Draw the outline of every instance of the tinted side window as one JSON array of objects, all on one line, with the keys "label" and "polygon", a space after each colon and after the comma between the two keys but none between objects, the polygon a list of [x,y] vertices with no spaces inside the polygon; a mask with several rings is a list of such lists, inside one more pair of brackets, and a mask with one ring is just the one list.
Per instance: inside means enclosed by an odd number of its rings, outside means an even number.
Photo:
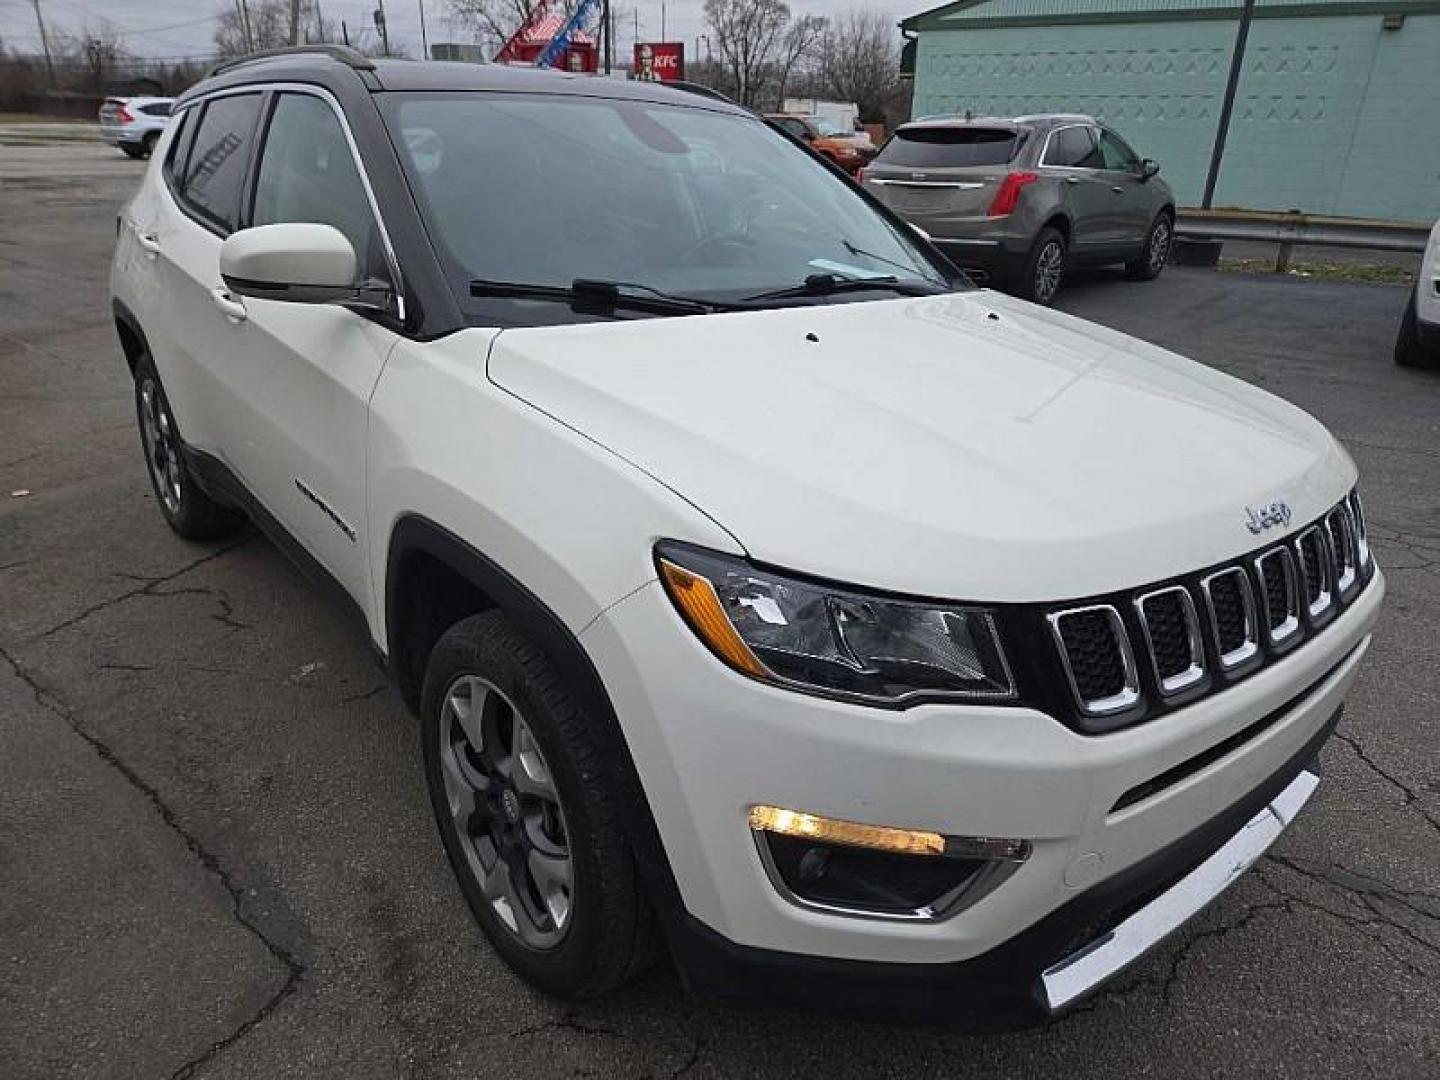
[{"label": "tinted side window", "polygon": [[1102,130],[1100,140],[1100,152],[1104,162],[1103,168],[1116,171],[1135,171],[1139,164],[1139,158],[1125,142],[1109,130]]},{"label": "tinted side window", "polygon": [[235,229],[238,217],[239,199],[253,142],[261,99],[260,94],[240,94],[213,99],[207,105],[199,123],[193,145],[187,161],[182,193],[186,203],[200,215],[226,231]]},{"label": "tinted side window", "polygon": [[1012,161],[1020,139],[1015,131],[1004,129],[934,127],[900,130],[883,148],[877,159],[881,163],[906,167],[954,167],[1000,165]]},{"label": "tinted side window", "polygon": [[306,94],[279,95],[267,132],[257,176],[251,225],[291,222],[330,224],[344,234],[354,247],[364,277],[386,277],[383,247],[363,184],[342,126],[327,102]]},{"label": "tinted side window", "polygon": [[185,172],[185,167],[196,130],[199,107],[182,110],[177,116],[172,125],[179,128],[172,137],[168,154],[165,164],[165,176],[179,191]]},{"label": "tinted side window", "polygon": [[151,116],[167,117],[171,114],[172,106],[170,103],[154,103],[141,107],[140,111]]},{"label": "tinted side window", "polygon": [[1068,127],[1056,131],[1051,137],[1044,158],[1043,164],[1052,166],[1073,167],[1098,167],[1098,156],[1093,138],[1089,130],[1083,127]]}]

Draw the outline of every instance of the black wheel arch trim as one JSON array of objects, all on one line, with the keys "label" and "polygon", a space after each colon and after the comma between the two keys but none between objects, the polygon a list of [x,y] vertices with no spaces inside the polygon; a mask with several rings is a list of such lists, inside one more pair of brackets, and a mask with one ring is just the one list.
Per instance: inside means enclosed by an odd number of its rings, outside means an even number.
[{"label": "black wheel arch trim", "polygon": [[436,559],[478,589],[545,653],[562,674],[585,711],[598,722],[597,737],[608,782],[649,900],[661,915],[666,931],[684,911],[683,901],[625,735],[600,674],[580,641],[558,615],[511,573],[448,529],[425,517],[414,513],[401,516],[391,531],[387,556],[385,593],[387,638],[390,676],[410,709],[418,709],[420,688],[402,648],[403,564],[406,558],[418,552]]}]

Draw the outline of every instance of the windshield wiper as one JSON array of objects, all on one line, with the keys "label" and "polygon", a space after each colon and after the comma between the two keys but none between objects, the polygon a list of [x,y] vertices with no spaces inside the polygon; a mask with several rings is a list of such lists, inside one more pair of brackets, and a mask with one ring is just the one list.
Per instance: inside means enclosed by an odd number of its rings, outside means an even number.
[{"label": "windshield wiper", "polygon": [[494,297],[547,300],[571,304],[578,308],[606,312],[621,308],[662,315],[706,314],[730,309],[728,305],[716,302],[669,295],[644,284],[596,279],[576,279],[568,287],[531,283],[523,283],[476,279],[468,283],[471,297]]},{"label": "windshield wiper", "polygon": [[946,290],[933,283],[921,281],[903,281],[891,275],[850,278],[827,273],[808,275],[801,284],[765,292],[744,298],[741,302],[747,304],[795,297],[822,296],[845,292],[881,289],[907,296],[922,296],[935,295]]}]

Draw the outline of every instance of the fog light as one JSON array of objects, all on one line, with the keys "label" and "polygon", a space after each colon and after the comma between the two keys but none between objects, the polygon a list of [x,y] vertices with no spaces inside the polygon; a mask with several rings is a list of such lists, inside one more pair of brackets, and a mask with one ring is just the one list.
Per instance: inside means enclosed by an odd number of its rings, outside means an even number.
[{"label": "fog light", "polygon": [[777,890],[795,904],[829,912],[885,918],[932,920],[942,918],[975,901],[1003,882],[1029,854],[1029,841],[947,836],[932,831],[860,824],[761,804],[750,809],[749,823],[766,870]]}]

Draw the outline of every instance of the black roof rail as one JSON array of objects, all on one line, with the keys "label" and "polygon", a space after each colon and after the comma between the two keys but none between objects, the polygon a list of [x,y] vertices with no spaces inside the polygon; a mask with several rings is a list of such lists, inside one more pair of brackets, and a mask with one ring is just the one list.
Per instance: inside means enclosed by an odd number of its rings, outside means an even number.
[{"label": "black roof rail", "polygon": [[356,70],[375,70],[374,60],[349,46],[326,43],[310,44],[275,48],[258,51],[218,63],[207,72],[207,78],[255,61],[277,57],[313,55],[325,56],[340,62]]}]

